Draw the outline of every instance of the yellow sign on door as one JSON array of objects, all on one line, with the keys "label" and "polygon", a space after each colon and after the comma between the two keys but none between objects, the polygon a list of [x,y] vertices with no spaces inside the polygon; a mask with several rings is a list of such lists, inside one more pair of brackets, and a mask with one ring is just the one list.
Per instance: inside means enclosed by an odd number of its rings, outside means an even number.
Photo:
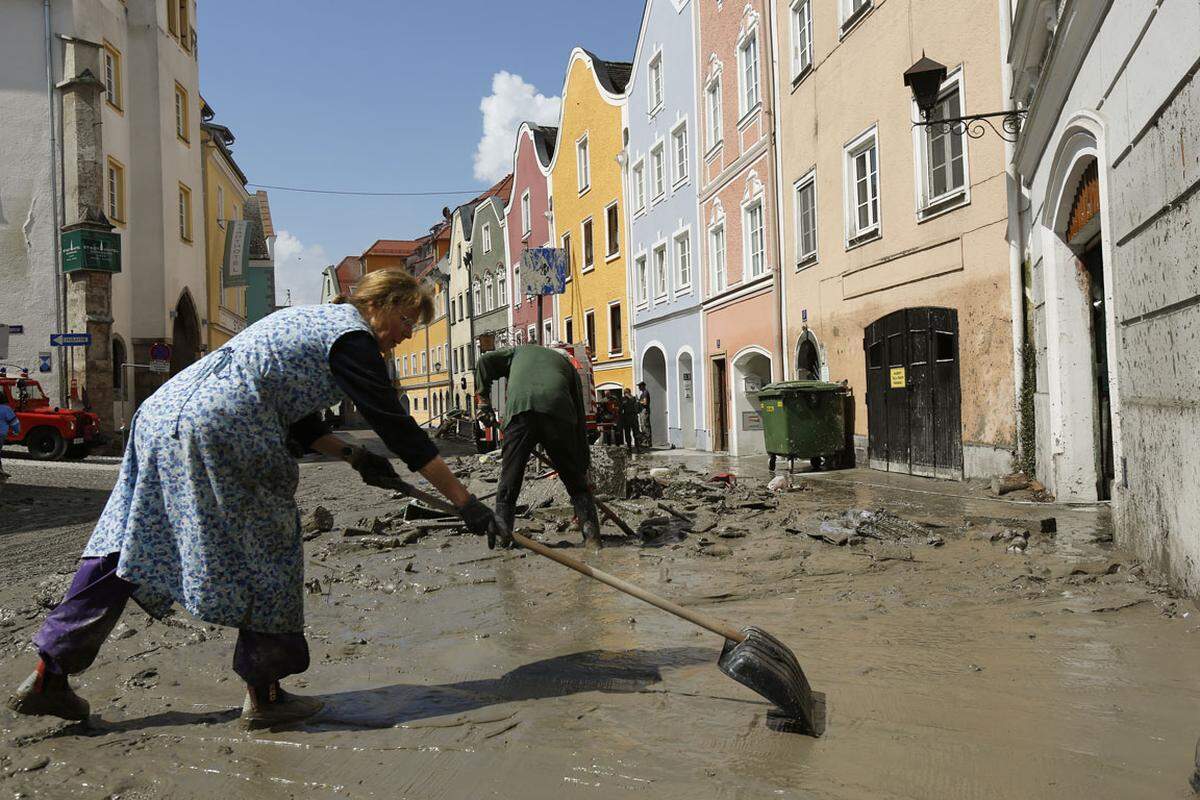
[{"label": "yellow sign on door", "polygon": [[906,372],[904,367],[896,367],[890,369],[890,388],[906,388]]}]

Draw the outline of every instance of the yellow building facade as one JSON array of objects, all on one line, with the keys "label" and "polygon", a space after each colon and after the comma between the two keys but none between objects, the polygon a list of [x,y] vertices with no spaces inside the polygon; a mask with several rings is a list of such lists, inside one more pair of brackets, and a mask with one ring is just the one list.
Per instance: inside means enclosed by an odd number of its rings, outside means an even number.
[{"label": "yellow building facade", "polygon": [[445,282],[436,264],[445,258],[449,242],[448,232],[437,230],[424,240],[418,240],[419,246],[409,261],[409,267],[418,278],[425,282],[434,298],[435,317],[428,324],[416,327],[410,339],[398,345],[393,352],[395,382],[408,398],[411,415],[420,425],[439,424],[452,396],[449,347],[448,308]]},{"label": "yellow building facade", "polygon": [[247,179],[236,163],[229,148],[233,142],[233,136],[228,128],[205,121],[201,126],[202,158],[202,179],[204,198],[204,232],[206,249],[207,319],[207,345],[210,351],[221,347],[246,326],[246,287],[223,287],[222,272],[226,232],[230,221],[242,219],[245,206],[250,197],[245,187]]},{"label": "yellow building facade", "polygon": [[625,244],[622,169],[616,158],[622,150],[622,102],[632,67],[631,63],[602,61],[579,47],[571,53],[565,80],[557,146],[550,170],[554,242],[568,251],[570,278],[564,294],[557,296],[557,334],[563,341],[586,342],[592,351],[597,389],[631,388],[633,379]]}]

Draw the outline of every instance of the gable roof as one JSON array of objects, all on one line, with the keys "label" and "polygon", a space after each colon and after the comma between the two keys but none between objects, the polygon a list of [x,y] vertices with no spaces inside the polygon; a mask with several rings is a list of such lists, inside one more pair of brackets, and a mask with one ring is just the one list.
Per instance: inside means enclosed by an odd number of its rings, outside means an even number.
[{"label": "gable roof", "polygon": [[632,75],[633,66],[632,62],[608,61],[601,59],[590,51],[583,49],[592,62],[597,79],[606,90],[613,94],[622,95]]},{"label": "gable roof", "polygon": [[362,265],[358,256],[347,256],[342,259],[335,268],[338,286],[338,292],[343,295],[349,295],[354,286],[362,276]]},{"label": "gable roof", "polygon": [[264,236],[268,238],[275,236],[269,204],[268,195],[265,190],[260,189],[255,192],[255,196],[260,213]]},{"label": "gable roof", "polygon": [[362,257],[373,256],[385,256],[406,257],[413,254],[420,247],[420,240],[401,240],[379,239],[362,253]]},{"label": "gable roof", "polygon": [[530,125],[536,153],[543,168],[548,168],[553,159],[559,129],[554,126],[538,126]]}]

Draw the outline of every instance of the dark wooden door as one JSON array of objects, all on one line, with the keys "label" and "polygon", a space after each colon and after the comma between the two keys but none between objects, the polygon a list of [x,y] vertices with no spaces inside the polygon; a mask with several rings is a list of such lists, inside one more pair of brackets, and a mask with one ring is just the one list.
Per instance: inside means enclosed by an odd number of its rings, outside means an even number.
[{"label": "dark wooden door", "polygon": [[954,309],[923,307],[898,310],[868,325],[863,339],[867,370],[868,452],[872,468],[921,475],[962,479],[961,402],[959,379],[957,314]]},{"label": "dark wooden door", "polygon": [[728,391],[726,371],[726,362],[724,358],[713,360],[714,433],[714,451],[724,451],[728,449],[728,416],[727,403]]}]

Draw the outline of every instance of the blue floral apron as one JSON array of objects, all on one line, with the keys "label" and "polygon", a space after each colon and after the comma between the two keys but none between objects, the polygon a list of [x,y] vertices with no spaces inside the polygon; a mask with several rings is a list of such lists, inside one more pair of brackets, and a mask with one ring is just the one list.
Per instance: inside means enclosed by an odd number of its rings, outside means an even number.
[{"label": "blue floral apron", "polygon": [[118,576],[138,586],[133,596],[150,614],[160,616],[175,601],[203,621],[268,633],[291,633],[303,630],[303,555],[295,493],[300,472],[286,445],[289,425],[340,400],[343,395],[334,382],[328,359],[332,344],[346,332],[371,329],[349,303],[285,308],[248,327],[224,346],[171,378],[143,403],[135,416],[117,484],[82,556],[90,557],[119,552]]}]

